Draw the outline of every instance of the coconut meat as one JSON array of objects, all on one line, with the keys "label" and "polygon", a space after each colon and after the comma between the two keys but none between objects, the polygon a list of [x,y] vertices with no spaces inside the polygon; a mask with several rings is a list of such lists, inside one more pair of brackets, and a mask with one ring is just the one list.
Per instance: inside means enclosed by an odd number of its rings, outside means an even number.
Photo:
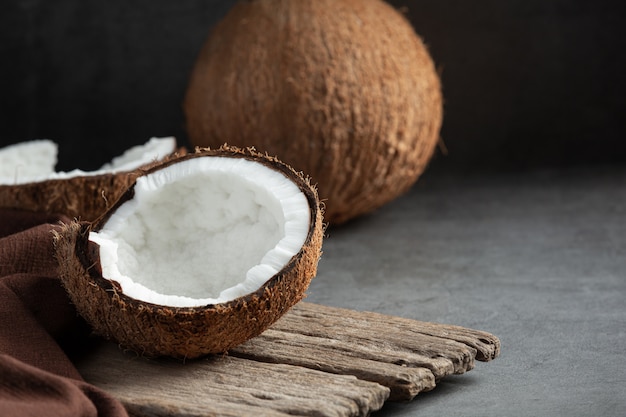
[{"label": "coconut meat", "polygon": [[58,147],[53,141],[45,139],[41,139],[10,145],[0,149],[0,184],[16,184],[29,182],[29,179],[47,177],[54,173],[57,160]]},{"label": "coconut meat", "polygon": [[299,187],[282,173],[263,164],[242,158],[212,156],[192,158],[175,163],[137,179],[134,189],[134,197],[121,205],[98,231],[91,231],[89,239],[98,244],[103,277],[118,282],[124,294],[135,299],[155,304],[174,307],[196,307],[227,302],[256,291],[287,264],[303,248],[311,221],[308,200]]},{"label": "coconut meat", "polygon": [[55,167],[58,161],[58,144],[48,139],[43,139],[23,142],[5,147],[0,150],[0,185],[16,185],[55,179],[66,179],[81,176],[91,176],[130,171],[156,160],[160,160],[174,152],[176,147],[176,140],[172,137],[157,138],[155,137],[143,144],[131,147],[122,154],[103,165],[100,169],[93,171],[85,171],[77,169],[66,172],[56,172]]}]

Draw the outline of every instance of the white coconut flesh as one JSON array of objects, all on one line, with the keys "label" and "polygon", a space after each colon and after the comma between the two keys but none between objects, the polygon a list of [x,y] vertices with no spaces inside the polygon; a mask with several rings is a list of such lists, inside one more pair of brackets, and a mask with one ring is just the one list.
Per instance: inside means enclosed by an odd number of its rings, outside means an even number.
[{"label": "white coconut flesh", "polygon": [[12,145],[0,149],[0,184],[18,184],[31,181],[29,179],[46,177],[54,173],[55,167],[57,160],[58,148],[56,144],[50,140],[43,139],[25,142]]},{"label": "white coconut flesh", "polygon": [[172,164],[140,178],[135,182],[133,198],[121,204],[100,229],[90,233],[89,239],[98,244],[103,278],[118,282],[124,294],[135,299],[159,305],[175,307],[196,307],[224,303],[256,291],[287,264],[303,248],[311,221],[308,200],[298,186],[281,172],[259,163],[242,158],[212,156],[192,158]]},{"label": "white coconut flesh", "polygon": [[160,160],[174,152],[176,147],[176,141],[174,137],[155,138],[151,139],[144,144],[131,147],[122,154],[103,165],[100,169],[93,171],[85,171],[77,169],[66,172],[56,172],[55,167],[58,161],[58,144],[48,139],[33,140],[12,145],[0,149],[0,185],[15,185],[57,179],[65,179],[83,176],[91,176],[130,171],[157,160]]}]

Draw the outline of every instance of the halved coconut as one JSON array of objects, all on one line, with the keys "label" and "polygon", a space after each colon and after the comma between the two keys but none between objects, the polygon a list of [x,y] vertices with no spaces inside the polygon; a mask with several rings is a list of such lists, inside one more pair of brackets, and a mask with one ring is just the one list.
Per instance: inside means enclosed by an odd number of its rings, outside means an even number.
[{"label": "halved coconut", "polygon": [[19,143],[0,149],[0,207],[52,213],[59,213],[89,221],[94,220],[110,207],[141,173],[140,168],[146,168],[176,153],[176,140],[172,137],[165,138],[153,138],[144,144],[132,147],[97,170],[86,172],[78,169],[67,172],[55,172],[55,166],[57,162],[58,145],[50,140],[37,140]]},{"label": "halved coconut", "polygon": [[60,277],[79,312],[93,327],[96,332],[144,355],[192,358],[211,353],[223,352],[261,333],[302,298],[316,272],[321,249],[323,231],[322,214],[316,190],[306,178],[278,160],[250,149],[244,150],[224,146],[218,150],[198,149],[193,153],[165,162],[139,177],[112,209],[95,222],[74,222],[65,226],[56,241]]}]

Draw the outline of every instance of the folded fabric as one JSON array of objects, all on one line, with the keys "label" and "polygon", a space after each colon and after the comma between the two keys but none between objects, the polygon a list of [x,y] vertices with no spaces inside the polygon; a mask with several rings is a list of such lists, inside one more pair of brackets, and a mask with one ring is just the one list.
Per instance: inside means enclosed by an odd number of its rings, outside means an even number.
[{"label": "folded fabric", "polygon": [[83,320],[78,316],[56,274],[57,264],[54,252],[53,230],[58,230],[68,217],[8,209],[0,209],[0,416],[6,417],[41,416],[86,416],[115,417],[128,416],[123,406],[111,396],[84,381],[71,360],[90,346],[89,329]]}]

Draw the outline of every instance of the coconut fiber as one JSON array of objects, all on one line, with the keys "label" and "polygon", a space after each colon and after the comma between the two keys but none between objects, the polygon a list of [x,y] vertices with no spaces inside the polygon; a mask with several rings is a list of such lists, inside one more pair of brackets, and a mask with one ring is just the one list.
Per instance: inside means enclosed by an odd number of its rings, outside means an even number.
[{"label": "coconut fiber", "polygon": [[60,216],[7,209],[0,209],[0,416],[96,416],[109,417],[128,416],[121,404],[107,394],[84,381],[74,366],[72,361],[89,347],[89,327],[79,318],[57,276],[52,231],[60,229],[60,223],[70,220]]}]

